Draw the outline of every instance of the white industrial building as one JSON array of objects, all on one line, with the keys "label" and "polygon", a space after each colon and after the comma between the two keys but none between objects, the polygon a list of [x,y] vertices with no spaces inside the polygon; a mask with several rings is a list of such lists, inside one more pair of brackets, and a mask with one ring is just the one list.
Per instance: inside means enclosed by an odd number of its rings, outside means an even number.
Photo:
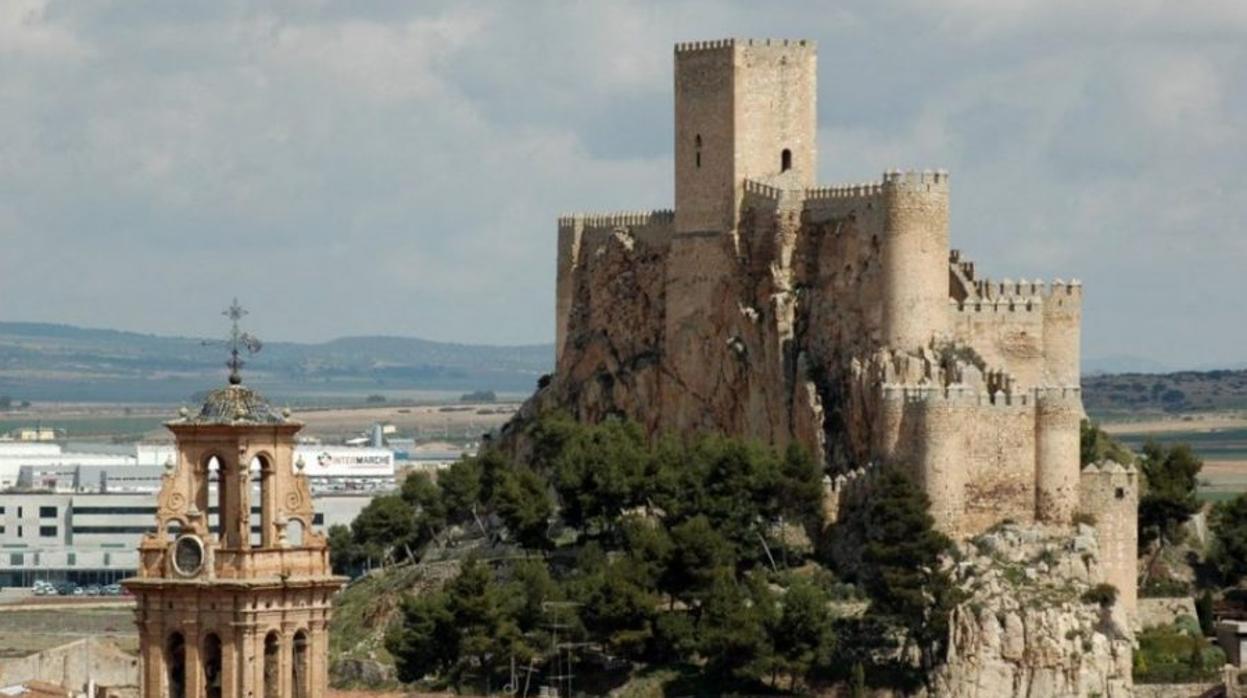
[{"label": "white industrial building", "polygon": [[[156,497],[168,460],[176,455],[171,445],[138,445],[133,455],[63,451],[59,444],[0,442],[0,586],[30,586],[37,580],[107,584],[131,575],[137,566],[137,546],[141,535],[156,528]],[[306,445],[296,451],[310,480],[317,513],[313,525],[322,530],[333,524],[349,524],[376,493],[393,489],[395,480],[394,454],[388,449]],[[216,507],[209,510],[209,524],[215,526]]]}]

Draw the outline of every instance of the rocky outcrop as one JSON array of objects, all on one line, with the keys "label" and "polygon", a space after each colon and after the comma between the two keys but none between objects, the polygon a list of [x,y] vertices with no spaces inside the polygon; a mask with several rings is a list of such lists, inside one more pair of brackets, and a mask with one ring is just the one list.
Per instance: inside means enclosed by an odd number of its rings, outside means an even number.
[{"label": "rocky outcrop", "polygon": [[1103,605],[1083,597],[1101,577],[1095,531],[1082,525],[1074,533],[1064,528],[1017,527],[1004,525],[963,545],[965,556],[952,570],[960,586],[971,596],[953,612],[947,659],[934,678],[934,695],[949,698],[1036,698],[1042,696],[1092,696],[1119,698],[1132,695],[1131,662],[1133,638],[1120,604]]}]

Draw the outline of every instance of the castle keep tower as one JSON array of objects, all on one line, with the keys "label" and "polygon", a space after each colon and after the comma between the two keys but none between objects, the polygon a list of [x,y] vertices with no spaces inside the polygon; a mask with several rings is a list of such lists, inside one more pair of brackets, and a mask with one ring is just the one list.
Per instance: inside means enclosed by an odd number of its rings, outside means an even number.
[{"label": "castle keep tower", "polygon": [[678,44],[675,49],[675,167],[676,233],[727,231],[736,227],[744,180],[786,183],[786,188],[803,188],[814,184],[816,116],[815,106],[816,56],[814,43],[801,40],[726,40]]},{"label": "castle keep tower", "polygon": [[[180,418],[165,424],[176,438],[177,460],[167,464],[157,508],[157,530],[141,540],[139,573],[122,584],[137,597],[136,620],[139,629],[142,664],[140,681],[142,698],[317,698],[327,691],[328,626],[332,595],[346,580],[331,573],[327,540],[312,530],[312,499],[302,462],[294,462],[295,435],[303,425],[274,410],[260,395],[240,383],[236,324],[230,385],[210,392],[197,414],[184,409]],[[242,315],[235,303],[231,316]]]}]

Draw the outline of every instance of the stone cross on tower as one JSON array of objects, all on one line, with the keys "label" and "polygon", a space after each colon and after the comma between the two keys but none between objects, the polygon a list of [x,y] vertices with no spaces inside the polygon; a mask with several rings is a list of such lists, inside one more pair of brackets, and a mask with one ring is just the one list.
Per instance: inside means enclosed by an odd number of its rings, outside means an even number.
[{"label": "stone cross on tower", "polygon": [[176,439],[177,459],[168,463],[157,502],[157,527],[140,541],[140,566],[135,577],[122,582],[137,598],[136,612],[142,661],[141,695],[146,698],[319,698],[327,691],[328,626],[332,596],[346,580],[332,575],[326,538],[313,530],[313,502],[301,459],[296,460],[295,434],[303,427],[285,411],[276,412],[262,396],[240,383],[241,351],[257,351],[260,342],[239,330],[238,321],[245,313],[236,302],[225,313],[232,321],[229,385],[210,392],[197,414],[183,408],[178,419],[165,423]]}]

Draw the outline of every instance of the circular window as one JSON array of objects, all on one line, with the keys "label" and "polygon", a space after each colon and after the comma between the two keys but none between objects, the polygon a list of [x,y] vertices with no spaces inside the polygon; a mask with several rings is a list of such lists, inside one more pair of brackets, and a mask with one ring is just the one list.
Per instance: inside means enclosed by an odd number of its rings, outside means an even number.
[{"label": "circular window", "polygon": [[203,545],[199,538],[193,535],[183,535],[177,539],[174,545],[173,565],[177,573],[183,576],[193,576],[199,573],[204,561],[204,550]]}]

